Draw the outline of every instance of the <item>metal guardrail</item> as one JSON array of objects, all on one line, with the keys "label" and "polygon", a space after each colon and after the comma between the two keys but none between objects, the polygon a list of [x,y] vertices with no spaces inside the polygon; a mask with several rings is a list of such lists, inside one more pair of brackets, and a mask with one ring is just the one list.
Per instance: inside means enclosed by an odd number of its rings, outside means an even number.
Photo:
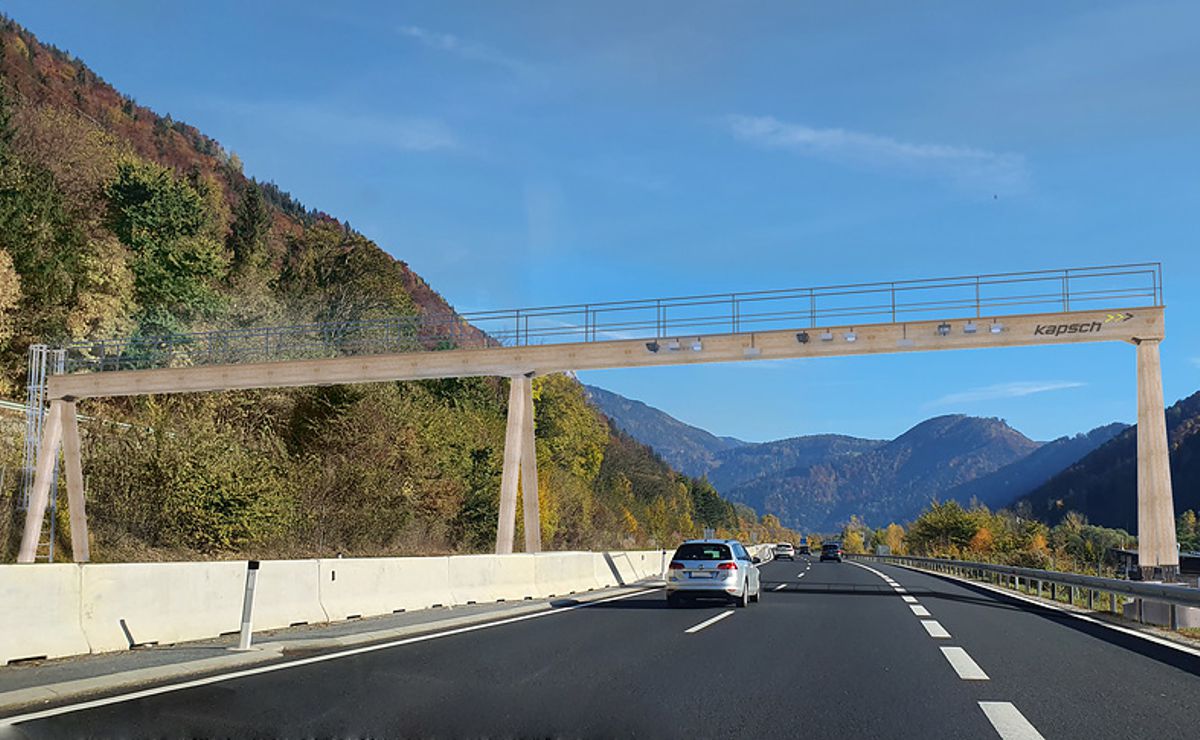
[{"label": "metal guardrail", "polygon": [[[957,575],[1020,588],[1022,579],[1027,585],[1036,584],[1039,597],[1044,584],[1050,584],[1051,599],[1057,599],[1055,586],[1066,586],[1069,603],[1075,603],[1075,588],[1085,592],[1088,608],[1094,609],[1094,593],[1125,596],[1169,604],[1170,628],[1177,628],[1176,606],[1200,607],[1200,589],[1185,585],[1125,580],[1012,566],[937,558],[901,556],[857,555],[852,557]],[[1113,612],[1117,612],[1117,600],[1111,597],[1110,606]],[[1139,601],[1138,622],[1142,620]]]},{"label": "metal guardrail", "polygon": [[772,290],[562,305],[507,310],[232,329],[159,336],[137,336],[66,343],[67,372],[98,371],[276,361],[323,357],[454,349],[642,339],[680,338],[790,329],[1057,312],[1086,309],[1121,309],[1163,305],[1161,263],[1141,263]]}]

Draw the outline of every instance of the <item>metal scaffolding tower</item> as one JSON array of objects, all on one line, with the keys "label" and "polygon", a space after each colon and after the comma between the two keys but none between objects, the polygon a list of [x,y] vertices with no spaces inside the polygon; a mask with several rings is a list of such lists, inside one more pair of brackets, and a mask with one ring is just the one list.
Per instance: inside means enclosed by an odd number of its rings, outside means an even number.
[{"label": "metal scaffolding tower", "polygon": [[[34,483],[36,466],[42,442],[44,423],[47,409],[46,382],[50,374],[61,374],[65,371],[66,349],[53,349],[43,344],[30,345],[29,353],[25,432],[21,495],[18,504],[20,510],[28,510],[30,502],[30,496]],[[53,563],[58,489],[57,483],[58,463],[56,458],[47,507],[49,514],[48,536],[45,541],[47,546],[44,558]]]}]

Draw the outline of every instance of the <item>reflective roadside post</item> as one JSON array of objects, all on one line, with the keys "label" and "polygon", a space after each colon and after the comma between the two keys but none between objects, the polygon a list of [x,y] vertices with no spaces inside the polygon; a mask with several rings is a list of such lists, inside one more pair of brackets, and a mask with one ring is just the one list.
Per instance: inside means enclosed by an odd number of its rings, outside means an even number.
[{"label": "reflective roadside post", "polygon": [[257,574],[259,569],[259,560],[249,560],[248,565],[242,611],[239,645],[235,650],[246,651],[251,649],[251,640],[252,634],[251,621]]}]

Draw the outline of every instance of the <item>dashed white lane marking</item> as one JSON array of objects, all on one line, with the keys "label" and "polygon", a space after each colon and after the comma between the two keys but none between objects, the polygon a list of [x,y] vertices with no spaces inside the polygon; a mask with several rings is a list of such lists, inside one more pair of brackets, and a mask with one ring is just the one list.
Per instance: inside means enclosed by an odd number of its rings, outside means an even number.
[{"label": "dashed white lane marking", "polygon": [[893,590],[901,594],[907,593],[906,589],[902,587],[897,586],[893,586]]},{"label": "dashed white lane marking", "polygon": [[940,647],[941,651],[962,680],[990,680],[987,675],[962,647]]},{"label": "dashed white lane marking", "polygon": [[986,702],[980,701],[979,705],[999,735],[1004,740],[1044,740],[1043,736],[1035,728],[1011,702]]},{"label": "dashed white lane marking", "polygon": [[[995,585],[961,578],[945,574],[937,574],[936,577],[961,583],[969,583],[972,587],[987,590],[1005,599],[1020,601],[1044,609],[1052,609],[1069,616],[1103,628],[1115,631],[1177,651],[1200,657],[1200,650],[1148,633],[1138,631],[1067,609],[1065,605],[1038,599]],[[906,568],[906,570],[918,570],[911,568]]]},{"label": "dashed white lane marking", "polygon": [[934,638],[950,638],[951,636],[940,623],[935,620],[921,620],[922,625],[930,636]]},{"label": "dashed white lane marking", "polygon": [[901,597],[906,603],[915,604],[919,602],[915,597],[906,594]]},{"label": "dashed white lane marking", "polygon": [[780,584],[771,590],[775,591],[779,591],[785,588],[788,584],[784,583]]},{"label": "dashed white lane marking", "polygon": [[685,630],[685,633],[692,634],[700,631],[728,617],[735,612],[732,610],[728,610]]},{"label": "dashed white lane marking", "polygon": [[803,572],[799,574],[798,573],[797,578],[801,578],[805,576],[805,574],[807,573]]},{"label": "dashed white lane marking", "polygon": [[931,616],[929,611],[924,607],[918,604],[910,604],[909,606],[912,611],[914,615],[921,617],[926,617]]}]

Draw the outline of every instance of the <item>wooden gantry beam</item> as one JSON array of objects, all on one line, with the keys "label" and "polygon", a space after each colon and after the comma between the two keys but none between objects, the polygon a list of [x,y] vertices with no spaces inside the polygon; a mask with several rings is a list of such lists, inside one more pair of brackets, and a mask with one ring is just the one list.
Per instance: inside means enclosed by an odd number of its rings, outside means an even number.
[{"label": "wooden gantry beam", "polygon": [[[1163,307],[1105,311],[1106,310],[970,318],[977,331],[966,334],[967,319],[956,319],[792,329],[720,335],[677,335],[656,338],[658,351],[650,351],[644,339],[437,351],[245,364],[84,373],[52,376],[48,381],[48,398],[80,398],[217,391],[478,376],[515,376],[566,371],[871,354],[1120,341],[1163,337]],[[808,343],[798,342],[797,333],[807,332]],[[950,328],[944,336],[937,328],[944,324]],[[1002,327],[998,334],[990,332],[993,325]],[[700,351],[692,350],[699,339]]]}]

